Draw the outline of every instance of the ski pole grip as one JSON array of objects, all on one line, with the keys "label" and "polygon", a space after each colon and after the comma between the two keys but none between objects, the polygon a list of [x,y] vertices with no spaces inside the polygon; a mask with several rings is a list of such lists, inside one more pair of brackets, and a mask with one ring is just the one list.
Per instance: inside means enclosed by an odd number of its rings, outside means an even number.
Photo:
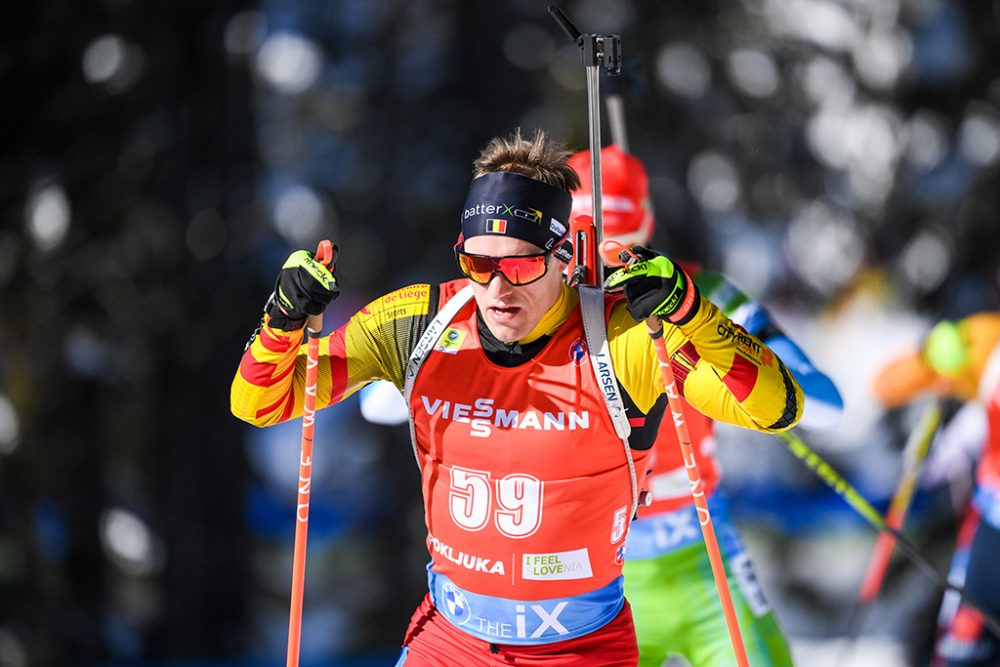
[{"label": "ski pole grip", "polygon": [[325,266],[331,266],[334,259],[335,259],[333,245],[330,240],[325,239],[319,242],[315,256],[316,260]]},{"label": "ski pole grip", "polygon": [[[316,261],[333,270],[337,252],[334,246],[330,240],[325,239],[319,242],[315,255]],[[323,326],[323,315],[309,315],[306,323],[307,335],[317,337],[321,334]]]}]

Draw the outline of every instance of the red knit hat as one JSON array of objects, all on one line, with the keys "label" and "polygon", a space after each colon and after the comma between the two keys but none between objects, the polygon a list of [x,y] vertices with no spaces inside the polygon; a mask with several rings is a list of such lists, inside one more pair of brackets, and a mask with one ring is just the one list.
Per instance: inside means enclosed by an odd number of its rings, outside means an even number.
[{"label": "red knit hat", "polygon": [[[649,195],[648,178],[645,168],[637,158],[624,152],[615,145],[602,148],[601,153],[603,227],[603,238],[617,241],[626,246],[650,244],[654,231],[654,219]],[[573,200],[571,219],[578,215],[592,215],[592,194],[590,152],[585,149],[570,158],[569,165],[574,168],[581,180],[581,189],[572,192]]]}]

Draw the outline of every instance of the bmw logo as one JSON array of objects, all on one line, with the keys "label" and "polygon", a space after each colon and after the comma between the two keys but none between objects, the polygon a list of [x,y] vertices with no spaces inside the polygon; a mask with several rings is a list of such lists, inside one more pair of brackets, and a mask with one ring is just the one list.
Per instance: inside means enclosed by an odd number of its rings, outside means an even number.
[{"label": "bmw logo", "polygon": [[451,621],[458,625],[463,625],[471,618],[472,612],[469,604],[462,591],[449,582],[442,584],[443,604],[444,611]]}]

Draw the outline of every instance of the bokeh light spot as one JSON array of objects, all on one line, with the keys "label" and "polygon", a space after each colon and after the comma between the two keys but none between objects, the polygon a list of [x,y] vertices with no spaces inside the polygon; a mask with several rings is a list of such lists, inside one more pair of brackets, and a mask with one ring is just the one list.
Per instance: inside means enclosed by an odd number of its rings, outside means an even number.
[{"label": "bokeh light spot", "polygon": [[902,271],[909,282],[925,293],[929,292],[940,285],[945,278],[952,264],[951,251],[945,243],[937,234],[927,231],[923,231],[910,241],[903,250],[900,261]]},{"label": "bokeh light spot", "polygon": [[278,196],[273,209],[273,220],[275,228],[283,237],[293,245],[297,245],[317,236],[321,227],[324,217],[324,204],[314,190],[304,185],[296,184],[284,189]]},{"label": "bokeh light spot", "polygon": [[0,455],[7,455],[13,452],[17,448],[19,435],[19,421],[13,405],[5,395],[0,394]]},{"label": "bokeh light spot", "polygon": [[948,152],[948,137],[944,121],[938,114],[926,110],[922,110],[914,114],[905,127],[906,147],[906,157],[909,162],[918,168],[929,170],[938,164]]},{"label": "bokeh light spot", "polygon": [[29,194],[26,209],[26,222],[30,236],[38,248],[44,251],[50,250],[61,244],[68,232],[71,219],[71,209],[69,200],[62,186],[53,179],[45,179],[36,184]]},{"label": "bokeh light spot", "polygon": [[822,294],[833,295],[856,274],[862,263],[865,253],[865,244],[852,218],[821,203],[816,202],[806,206],[791,222],[786,243],[790,264],[800,278]]},{"label": "bokeh light spot", "polygon": [[263,41],[267,26],[266,18],[261,12],[253,10],[239,12],[231,17],[226,25],[224,36],[225,49],[232,55],[244,55],[248,54],[258,47]]},{"label": "bokeh light spot", "polygon": [[100,533],[102,545],[108,558],[128,573],[137,576],[145,576],[155,573],[162,564],[163,558],[162,548],[146,524],[132,512],[119,508],[111,508],[103,511],[100,522]]},{"label": "bokeh light spot", "polygon": [[772,57],[768,54],[758,50],[742,49],[731,53],[728,60],[728,71],[733,84],[746,95],[759,98],[767,97],[774,94],[779,86],[779,76],[777,67]]},{"label": "bokeh light spot", "polygon": [[733,207],[739,199],[741,190],[736,169],[730,159],[718,153],[706,152],[694,157],[688,171],[688,182],[690,191],[704,208],[713,212],[723,212]]},{"label": "bokeh light spot", "polygon": [[255,63],[256,73],[277,92],[290,95],[302,93],[314,84],[320,73],[323,59],[319,47],[312,41],[300,35],[288,33],[280,33],[267,38],[259,49]]},{"label": "bokeh light spot", "polygon": [[82,66],[85,79],[91,83],[101,83],[109,81],[124,67],[126,56],[126,46],[124,41],[119,35],[109,35],[99,37],[88,45],[83,56]]},{"label": "bokeh light spot", "polygon": [[699,49],[689,43],[676,43],[664,47],[658,54],[656,65],[657,80],[668,91],[674,94],[693,99],[702,97],[706,92],[711,81],[711,70],[709,62]]},{"label": "bokeh light spot", "polygon": [[226,223],[216,210],[205,210],[196,215],[191,221],[188,226],[185,237],[188,248],[192,255],[199,261],[205,261],[217,255],[225,247],[228,233]]},{"label": "bokeh light spot", "polygon": [[974,105],[963,120],[959,132],[959,141],[962,152],[971,163],[980,167],[987,167],[995,164],[1000,156],[1000,119],[992,108],[988,109],[984,108],[979,105]]}]

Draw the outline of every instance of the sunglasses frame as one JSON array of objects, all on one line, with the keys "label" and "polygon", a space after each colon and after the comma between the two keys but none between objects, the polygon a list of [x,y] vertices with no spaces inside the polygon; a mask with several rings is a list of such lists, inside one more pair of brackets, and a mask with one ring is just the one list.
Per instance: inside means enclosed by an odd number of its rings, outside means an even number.
[{"label": "sunglasses frame", "polygon": [[[552,254],[551,250],[525,255],[509,255],[501,257],[496,257],[488,255],[482,255],[465,252],[460,246],[463,244],[456,244],[454,250],[457,264],[460,271],[464,276],[473,282],[480,285],[488,285],[492,280],[494,276],[498,273],[511,285],[517,287],[528,285],[538,281],[547,274],[549,267],[549,261]],[[538,277],[530,281],[521,283],[515,283],[504,271],[500,263],[502,260],[510,258],[533,258],[535,257],[543,257],[545,269]],[[461,261],[461,255],[474,258],[495,260],[497,268],[490,275],[486,282],[479,282],[467,274],[463,269]]]}]

